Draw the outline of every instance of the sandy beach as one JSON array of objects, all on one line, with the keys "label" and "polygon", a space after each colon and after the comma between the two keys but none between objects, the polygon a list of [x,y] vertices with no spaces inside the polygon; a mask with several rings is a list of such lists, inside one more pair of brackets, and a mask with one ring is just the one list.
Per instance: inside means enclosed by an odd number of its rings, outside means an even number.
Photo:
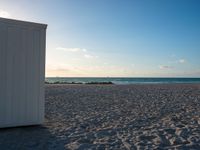
[{"label": "sandy beach", "polygon": [[139,149],[200,149],[200,84],[178,84],[132,85],[53,85],[46,85],[46,106],[45,110],[46,114],[44,124],[40,126],[23,127],[0,129],[0,150],[14,150],[18,149],[23,150],[33,150],[56,149],[60,150],[65,149],[81,149],[79,150],[97,149],[101,150],[106,149],[120,150]]}]

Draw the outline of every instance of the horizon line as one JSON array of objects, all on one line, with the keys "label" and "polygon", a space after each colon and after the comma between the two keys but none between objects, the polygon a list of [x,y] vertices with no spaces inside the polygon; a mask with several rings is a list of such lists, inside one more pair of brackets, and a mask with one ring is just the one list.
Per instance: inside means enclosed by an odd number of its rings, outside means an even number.
[{"label": "horizon line", "polygon": [[82,76],[84,77],[79,77],[75,76],[73,77],[74,76],[69,77],[57,76],[53,76],[51,77],[44,77],[47,78],[200,78],[200,77],[150,77],[152,76],[148,77],[119,77],[113,76],[115,77],[111,76],[105,77],[91,76],[86,77]]}]

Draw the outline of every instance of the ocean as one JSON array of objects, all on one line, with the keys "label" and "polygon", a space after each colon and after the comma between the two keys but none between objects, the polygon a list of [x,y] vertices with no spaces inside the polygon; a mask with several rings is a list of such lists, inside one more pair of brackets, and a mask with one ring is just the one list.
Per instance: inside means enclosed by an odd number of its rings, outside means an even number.
[{"label": "ocean", "polygon": [[122,77],[124,78],[118,77],[82,77],[47,77],[46,80],[46,82],[51,83],[59,82],[60,83],[88,83],[95,82],[99,83],[106,82],[111,82],[115,84],[152,84],[175,83],[200,83],[200,78],[145,78],[128,78]]}]

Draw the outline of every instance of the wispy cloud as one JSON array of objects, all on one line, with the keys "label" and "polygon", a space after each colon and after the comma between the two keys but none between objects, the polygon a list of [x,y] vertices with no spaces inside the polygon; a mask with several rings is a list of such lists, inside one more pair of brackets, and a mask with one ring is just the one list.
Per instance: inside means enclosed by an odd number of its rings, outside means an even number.
[{"label": "wispy cloud", "polygon": [[186,60],[184,59],[181,59],[177,62],[184,64],[182,63],[186,63]]},{"label": "wispy cloud", "polygon": [[83,55],[81,56],[88,59],[97,58],[99,57],[91,54],[90,54],[88,50],[84,48],[69,48],[61,47],[57,47],[56,50],[59,50],[67,52],[75,52],[73,53],[79,52],[80,55]]},{"label": "wispy cloud", "polygon": [[57,47],[56,50],[60,50],[70,52],[87,52],[87,49],[83,48],[67,48],[61,47]]},{"label": "wispy cloud", "polygon": [[84,54],[84,57],[88,59],[94,58],[98,58],[98,56],[96,56],[88,54]]},{"label": "wispy cloud", "polygon": [[58,64],[47,64],[46,71],[46,75],[50,77],[61,76],[61,77],[74,76],[84,76],[84,72],[80,69],[82,68],[78,68],[70,65],[65,64],[61,64],[57,63]]},{"label": "wispy cloud", "polygon": [[88,50],[86,49],[82,49],[83,52],[88,52]]},{"label": "wispy cloud", "polygon": [[10,17],[10,14],[6,11],[0,9],[0,17],[6,18]]},{"label": "wispy cloud", "polygon": [[160,65],[159,68],[162,69],[173,69],[173,66],[164,65]]},{"label": "wispy cloud", "polygon": [[182,58],[180,59],[176,59],[169,61],[168,62],[168,63],[175,64],[182,64],[187,63],[187,60]]}]

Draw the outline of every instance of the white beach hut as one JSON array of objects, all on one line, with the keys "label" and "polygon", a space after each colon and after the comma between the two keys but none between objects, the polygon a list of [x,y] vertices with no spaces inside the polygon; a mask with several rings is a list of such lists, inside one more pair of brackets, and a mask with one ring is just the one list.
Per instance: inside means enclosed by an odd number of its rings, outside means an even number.
[{"label": "white beach hut", "polygon": [[14,20],[2,18],[0,18],[0,128],[4,127],[8,127],[30,125],[40,124],[43,123],[44,117],[44,91],[45,69],[45,47],[46,29],[47,25],[43,24],[34,23]]}]

